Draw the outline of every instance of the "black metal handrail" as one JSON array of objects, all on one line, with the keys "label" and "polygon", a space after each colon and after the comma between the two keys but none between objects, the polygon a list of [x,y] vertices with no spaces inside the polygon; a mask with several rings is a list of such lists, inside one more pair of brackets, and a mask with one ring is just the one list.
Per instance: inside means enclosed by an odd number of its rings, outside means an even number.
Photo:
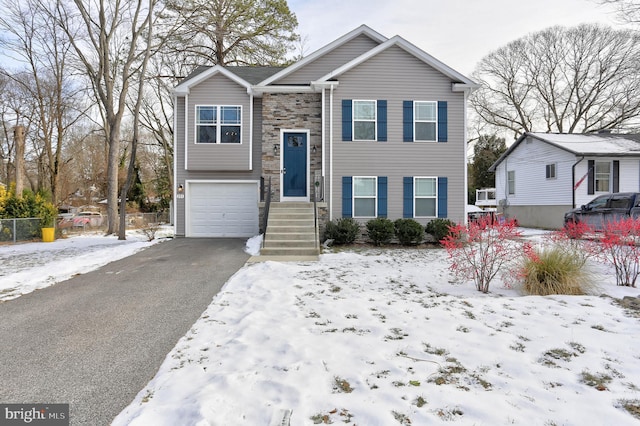
[{"label": "black metal handrail", "polygon": [[264,247],[264,243],[266,239],[268,219],[270,207],[271,199],[271,176],[269,176],[267,189],[266,193],[265,200],[262,229],[263,229],[263,234],[262,247]]},{"label": "black metal handrail", "polygon": [[315,244],[316,251],[320,252],[319,241],[318,219],[317,210],[317,200],[316,187],[316,183],[314,183],[313,188],[313,195],[313,200],[314,222]]}]

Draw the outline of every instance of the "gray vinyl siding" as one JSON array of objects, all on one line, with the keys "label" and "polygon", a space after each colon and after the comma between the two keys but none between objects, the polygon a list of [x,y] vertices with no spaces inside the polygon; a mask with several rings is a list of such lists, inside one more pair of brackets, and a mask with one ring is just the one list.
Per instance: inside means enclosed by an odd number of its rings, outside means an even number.
[{"label": "gray vinyl siding", "polygon": [[[175,139],[174,160],[175,180],[174,187],[177,188],[181,183],[184,187],[185,177],[184,165],[185,157],[184,143],[185,125],[185,97],[177,97],[174,108],[175,120]],[[176,205],[174,206],[175,216],[174,220],[175,232],[177,236],[184,236],[185,232],[184,211],[185,213],[185,199],[175,198]]]},{"label": "gray vinyl siding", "polygon": [[[250,98],[245,87],[239,85],[221,74],[217,74],[193,87],[188,95],[187,116],[187,169],[195,171],[223,170],[228,171],[249,171],[249,148],[250,110],[249,106]],[[241,144],[195,144],[195,113],[197,105],[228,105],[235,106],[240,105],[242,110]]]},{"label": "gray vinyl siding", "polygon": [[[403,217],[403,176],[448,177],[448,218],[457,222],[464,221],[467,194],[465,180],[466,157],[464,135],[464,94],[451,92],[452,80],[398,47],[392,47],[338,77],[339,87],[335,90],[333,106],[334,118],[333,138],[334,154],[332,216],[336,218],[342,217],[342,176],[388,176],[388,218],[395,219]],[[387,100],[387,142],[342,141],[342,112],[341,103],[343,99]],[[448,142],[403,142],[403,100],[447,101],[448,117]],[[419,220],[425,222],[429,219]]]},{"label": "gray vinyl siding", "polygon": [[368,51],[380,44],[363,34],[351,40],[313,61],[274,83],[275,84],[308,84],[312,81],[316,80]]},{"label": "gray vinyl siding", "polygon": [[[185,170],[184,166],[185,162],[184,138],[185,130],[185,97],[178,97],[175,110],[176,118],[177,145],[175,151],[176,187],[181,184],[185,185],[186,180],[254,180],[259,181],[261,176],[262,124],[262,99],[254,97],[253,153],[252,164],[254,169],[241,171],[215,170]],[[177,236],[184,236],[186,227],[185,222],[185,199],[177,199],[175,208],[176,214],[175,223]],[[249,122],[247,121],[247,132],[249,129]],[[249,144],[248,138],[246,144],[247,148]],[[247,165],[249,160],[247,155],[246,159]]]}]

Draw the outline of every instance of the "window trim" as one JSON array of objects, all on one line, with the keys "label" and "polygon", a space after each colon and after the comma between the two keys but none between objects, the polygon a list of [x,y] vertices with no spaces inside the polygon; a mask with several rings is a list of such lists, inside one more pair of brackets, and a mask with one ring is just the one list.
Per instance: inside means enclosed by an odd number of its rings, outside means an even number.
[{"label": "window trim", "polygon": [[[243,141],[242,133],[243,133],[243,105],[232,105],[222,104],[218,105],[212,104],[195,104],[194,135],[194,143],[197,145],[242,145]],[[199,126],[204,126],[215,127],[216,137],[216,142],[212,143],[206,142],[201,142],[198,140],[199,130]],[[239,142],[222,142],[222,127],[230,127],[230,126],[239,128]],[[216,118],[213,124],[200,124],[199,121],[200,116],[199,112],[201,107],[214,108]],[[237,108],[239,112],[239,123],[223,123],[222,110],[224,108]]]},{"label": "window trim", "polygon": [[515,170],[507,170],[506,174],[507,190],[507,194],[510,195],[515,195],[516,191],[516,177]]},{"label": "window trim", "polygon": [[[438,142],[438,101],[414,100],[413,103],[413,142],[420,142],[429,143]],[[434,120],[419,120],[416,118],[417,110],[418,112],[417,104],[427,104],[425,103],[434,104],[435,118]],[[422,139],[418,139],[417,136],[418,132],[416,127],[417,123],[433,123],[435,128],[434,139],[432,140]]]},{"label": "window trim", "polygon": [[[370,219],[377,218],[378,212],[378,202],[379,198],[378,187],[378,176],[352,176],[352,217],[357,218]],[[360,196],[356,195],[356,179],[374,179],[374,184],[375,196]],[[371,199],[372,197],[374,200],[374,216],[356,216],[356,199]]]},{"label": "window trim", "polygon": [[[376,100],[359,99],[355,100],[355,98],[352,102],[352,141],[377,142],[378,140],[378,101]],[[356,102],[373,102],[374,120],[368,120],[356,119]],[[356,132],[355,127],[356,121],[361,122],[374,123],[374,139],[358,139],[356,136]]]},{"label": "window trim", "polygon": [[[439,180],[437,176],[413,176],[413,218],[438,218],[438,181]],[[435,203],[434,216],[418,216],[416,213],[416,199],[434,199]],[[432,196],[421,196],[417,195],[417,179],[433,179],[435,183],[435,194]]]},{"label": "window trim", "polygon": [[[607,193],[611,192],[613,176],[612,165],[612,161],[594,161],[594,193]],[[598,190],[598,181],[603,179],[598,178],[599,174],[597,169],[599,164],[608,164],[608,169],[607,176],[608,186],[606,190]],[[604,175],[601,172],[600,175]]]},{"label": "window trim", "polygon": [[547,180],[553,180],[557,179],[557,163],[550,163],[545,165],[545,176]]}]

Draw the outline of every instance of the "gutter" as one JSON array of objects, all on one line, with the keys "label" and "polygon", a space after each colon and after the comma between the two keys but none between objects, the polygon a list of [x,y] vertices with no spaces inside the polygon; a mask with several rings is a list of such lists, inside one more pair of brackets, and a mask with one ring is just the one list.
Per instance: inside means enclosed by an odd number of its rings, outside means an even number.
[{"label": "gutter", "polygon": [[575,167],[584,160],[585,156],[582,156],[577,162],[572,165],[572,208],[574,209],[576,208],[576,204],[575,199],[576,198],[575,193],[576,190],[575,185],[576,185],[575,178]]}]

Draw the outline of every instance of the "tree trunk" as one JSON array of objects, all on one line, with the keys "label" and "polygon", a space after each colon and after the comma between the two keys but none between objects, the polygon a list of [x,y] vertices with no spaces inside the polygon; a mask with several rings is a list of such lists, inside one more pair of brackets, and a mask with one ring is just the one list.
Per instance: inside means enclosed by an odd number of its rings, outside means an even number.
[{"label": "tree trunk", "polygon": [[107,174],[107,213],[108,225],[107,234],[115,234],[118,230],[118,179],[119,157],[118,159],[120,139],[120,120],[115,118],[114,123],[110,126],[108,151]]},{"label": "tree trunk", "polygon": [[15,157],[15,183],[16,181],[15,193],[17,197],[21,197],[24,187],[24,161],[25,139],[25,131],[24,126],[19,125],[14,128]]}]

